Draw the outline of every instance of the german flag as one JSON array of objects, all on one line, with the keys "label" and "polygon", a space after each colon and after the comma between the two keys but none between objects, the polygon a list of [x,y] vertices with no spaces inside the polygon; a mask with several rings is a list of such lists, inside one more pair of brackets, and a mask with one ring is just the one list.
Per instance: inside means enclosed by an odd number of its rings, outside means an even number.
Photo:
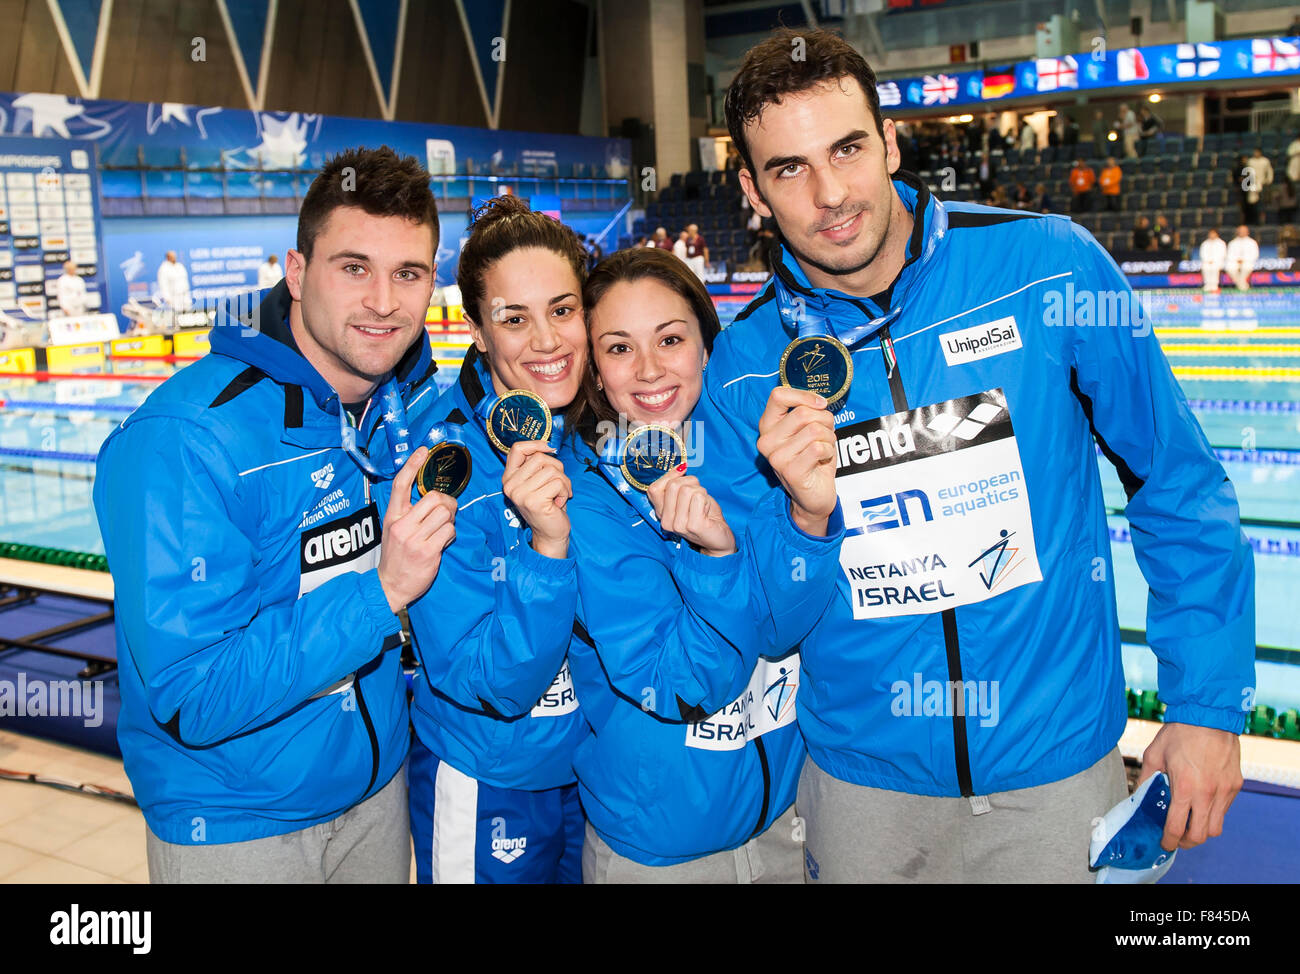
[{"label": "german flag", "polygon": [[1000,73],[998,74],[985,74],[982,83],[982,100],[992,100],[1008,96],[1015,90],[1015,77],[1013,73]]}]

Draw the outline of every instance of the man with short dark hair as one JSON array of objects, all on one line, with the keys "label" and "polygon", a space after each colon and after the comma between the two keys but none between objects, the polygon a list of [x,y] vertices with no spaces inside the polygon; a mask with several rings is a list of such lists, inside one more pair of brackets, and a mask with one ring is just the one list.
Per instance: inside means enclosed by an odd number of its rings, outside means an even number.
[{"label": "man with short dark hair", "polygon": [[305,195],[285,280],[258,296],[261,305],[225,308],[211,335],[211,354],[170,378],[105,441],[100,453],[93,497],[114,581],[122,702],[118,733],[126,770],[146,819],[150,877],[153,882],[408,882],[410,863],[406,785],[401,770],[410,741],[406,689],[400,662],[400,611],[429,587],[453,533],[454,501],[435,492],[382,518],[371,498],[371,483],[396,473],[393,490],[409,492],[424,449],[406,461],[403,403],[433,388],[434,365],[423,323],[434,279],[438,215],[423,166],[386,149],[348,151],[330,160]]},{"label": "man with short dark hair", "polygon": [[[1253,565],[1231,486],[1203,436],[1121,271],[1088,232],[1065,218],[938,201],[914,175],[900,171],[893,120],[882,119],[872,69],[848,44],[827,31],[780,31],[748,53],[726,96],[727,127],[745,162],[739,179],[756,212],[774,217],[781,231],[769,284],[716,341],[695,415],[706,447],[698,475],[734,527],[777,479],[755,450],[759,433],[796,423],[833,420],[837,447],[807,443],[833,470],[846,522],[839,592],[802,645],[797,716],[809,750],[796,805],[806,826],[807,878],[826,881],[1094,881],[1087,864],[1090,833],[1103,814],[1128,795],[1117,742],[1127,718],[1106,504],[1099,481],[1093,434],[1121,476],[1133,549],[1151,592],[1146,637],[1157,658],[1166,722],[1144,754],[1144,776],[1167,770],[1174,789],[1163,841],[1166,850],[1220,834],[1225,811],[1242,782],[1238,739],[1254,680]],[[787,412],[771,399],[779,377],[822,392],[831,414],[803,405]]]}]

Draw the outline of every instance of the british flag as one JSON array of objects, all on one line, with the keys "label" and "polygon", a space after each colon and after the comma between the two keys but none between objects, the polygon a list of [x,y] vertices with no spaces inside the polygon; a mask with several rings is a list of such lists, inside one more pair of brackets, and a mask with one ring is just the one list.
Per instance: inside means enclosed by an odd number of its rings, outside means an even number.
[{"label": "british flag", "polygon": [[1176,46],[1176,56],[1175,75],[1180,78],[1204,77],[1215,73],[1219,70],[1221,53],[1219,48],[1203,43],[1183,43]]},{"label": "british flag", "polygon": [[1036,65],[1037,81],[1037,91],[1044,92],[1067,88],[1073,89],[1078,87],[1078,63],[1072,55],[1058,58],[1039,58]]},{"label": "british flag", "polygon": [[923,78],[922,92],[924,105],[941,104],[947,104],[956,98],[958,90],[958,84],[956,79],[940,73],[937,77],[928,75]]},{"label": "british flag", "polygon": [[1255,74],[1283,71],[1295,71],[1300,69],[1300,45],[1279,39],[1255,39],[1251,41],[1252,51],[1252,70]]}]

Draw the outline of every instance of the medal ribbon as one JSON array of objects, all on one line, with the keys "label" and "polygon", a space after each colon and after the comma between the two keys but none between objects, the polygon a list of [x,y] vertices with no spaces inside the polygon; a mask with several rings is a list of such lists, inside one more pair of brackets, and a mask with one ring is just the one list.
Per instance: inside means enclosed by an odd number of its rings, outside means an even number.
[{"label": "medal ribbon", "polygon": [[598,468],[601,473],[628,503],[642,515],[646,523],[652,527],[663,539],[668,540],[670,535],[662,529],[658,518],[645,492],[637,489],[627,479],[622,469],[623,456],[626,449],[626,440],[620,435],[614,435],[607,440],[604,450],[598,458]]},{"label": "medal ribbon", "polygon": [[379,422],[383,423],[390,450],[391,463],[380,467],[358,445],[356,428],[351,425],[350,418],[340,398],[339,409],[342,447],[364,471],[376,480],[392,479],[408,459],[412,451],[410,446],[406,412],[394,377],[390,375],[380,388],[379,398],[384,412]]}]

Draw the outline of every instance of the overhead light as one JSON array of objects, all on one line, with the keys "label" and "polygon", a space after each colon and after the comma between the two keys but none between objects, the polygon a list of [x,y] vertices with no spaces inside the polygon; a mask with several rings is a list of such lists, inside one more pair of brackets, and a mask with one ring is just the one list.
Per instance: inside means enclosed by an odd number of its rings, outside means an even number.
[{"label": "overhead light", "polygon": [[957,123],[969,123],[973,121],[974,116],[970,114],[963,114],[956,118]]},{"label": "overhead light", "polygon": [[1157,104],[1161,102],[1162,98],[1161,94],[1157,92],[1152,92],[1148,97],[1148,101],[1153,104]]},{"label": "overhead light", "polygon": [[1108,141],[1113,142],[1117,141],[1118,139],[1117,133],[1113,131],[1110,131],[1107,136]]}]

